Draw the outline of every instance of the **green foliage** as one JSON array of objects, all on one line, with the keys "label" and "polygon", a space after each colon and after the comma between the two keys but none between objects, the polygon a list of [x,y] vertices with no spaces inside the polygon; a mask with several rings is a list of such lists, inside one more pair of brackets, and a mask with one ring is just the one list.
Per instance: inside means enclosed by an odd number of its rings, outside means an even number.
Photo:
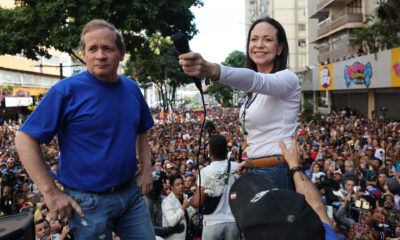
[{"label": "green foliage", "polygon": [[[222,106],[226,107],[232,106],[232,99],[233,89],[229,86],[225,84],[213,82],[210,85],[207,90],[208,94],[214,96],[217,101],[221,103],[221,99],[223,103]],[[245,54],[240,51],[236,50],[232,52],[231,52],[222,64],[233,67],[244,67],[245,65]]]},{"label": "green foliage", "polygon": [[306,121],[306,122],[310,122],[313,118],[313,111],[314,105],[312,100],[307,100],[309,101],[305,101],[302,106],[302,115]]},{"label": "green foliage", "polygon": [[74,51],[78,48],[80,33],[84,25],[89,21],[96,18],[104,19],[114,24],[121,32],[125,40],[127,52],[135,56],[148,50],[150,46],[149,39],[157,34],[164,36],[169,36],[179,31],[184,32],[191,38],[197,31],[193,22],[194,16],[190,10],[190,6],[203,6],[202,0],[181,0],[177,1],[161,0],[154,1],[132,0],[128,1],[122,0],[55,0],[51,1],[43,0],[15,0],[17,6],[13,9],[6,9],[0,8],[0,21],[2,25],[0,29],[0,54],[12,54],[23,53],[27,58],[35,59],[39,56],[47,55],[46,49],[52,46],[57,49],[78,56]]},{"label": "green foliage", "polygon": [[245,67],[245,61],[246,57],[244,53],[240,51],[236,50],[232,52],[231,52],[222,64],[226,65],[227,66],[242,68]]},{"label": "green foliage", "polygon": [[0,101],[1,101],[6,97],[11,96],[11,95],[13,92],[13,86],[9,85],[3,85],[5,86],[0,86]]},{"label": "green foliage", "polygon": [[356,39],[353,46],[355,48],[363,48],[369,52],[372,53],[376,52],[380,50],[390,49],[395,47],[400,46],[400,40],[399,36],[400,32],[400,22],[399,11],[400,11],[394,3],[396,1],[379,0],[379,5],[374,14],[368,15],[367,16],[365,21],[366,27],[359,29],[355,29]]},{"label": "green foliage", "polygon": [[127,63],[127,70],[126,75],[136,80],[142,87],[146,87],[153,83],[154,83],[160,95],[163,107],[166,108],[170,104],[174,106],[176,89],[183,85],[191,82],[190,78],[185,75],[180,66],[178,60],[178,53],[171,41],[171,40],[163,38],[159,36],[151,42],[153,42],[149,51],[144,55],[137,56],[133,66],[132,64],[133,60],[131,58]]}]

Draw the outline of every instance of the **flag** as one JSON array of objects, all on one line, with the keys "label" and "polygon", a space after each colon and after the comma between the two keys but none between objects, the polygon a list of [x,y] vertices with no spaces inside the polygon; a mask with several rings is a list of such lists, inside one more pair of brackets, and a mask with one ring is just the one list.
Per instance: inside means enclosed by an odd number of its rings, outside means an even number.
[{"label": "flag", "polygon": [[164,110],[162,107],[160,114],[160,120],[163,120],[164,118]]},{"label": "flag", "polygon": [[178,115],[178,119],[179,121],[183,121],[183,115]]},{"label": "flag", "polygon": [[201,118],[200,121],[203,122],[204,120],[204,114],[201,114]]},{"label": "flag", "polygon": [[172,114],[173,114],[171,106],[169,105],[167,113],[167,120],[171,121],[173,119]]},{"label": "flag", "polygon": [[244,160],[248,158],[247,153],[247,148],[243,151],[242,156],[242,160]]},{"label": "flag", "polygon": [[197,109],[193,109],[194,115],[197,116],[203,115],[205,112],[204,113],[204,108],[195,108]]}]

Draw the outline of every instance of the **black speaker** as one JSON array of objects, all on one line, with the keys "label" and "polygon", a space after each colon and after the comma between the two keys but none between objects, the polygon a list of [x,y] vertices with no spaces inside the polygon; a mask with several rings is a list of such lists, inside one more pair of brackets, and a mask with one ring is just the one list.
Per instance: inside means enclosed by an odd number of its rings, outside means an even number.
[{"label": "black speaker", "polygon": [[0,240],[35,240],[35,234],[34,223],[33,219],[34,219],[32,214],[20,214],[16,215],[12,215],[0,217]]}]

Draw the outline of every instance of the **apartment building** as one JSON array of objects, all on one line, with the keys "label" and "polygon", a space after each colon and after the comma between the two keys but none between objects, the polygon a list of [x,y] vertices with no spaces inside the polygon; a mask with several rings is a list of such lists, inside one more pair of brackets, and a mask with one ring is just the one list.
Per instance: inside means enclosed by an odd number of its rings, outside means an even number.
[{"label": "apartment building", "polygon": [[362,28],[367,14],[371,14],[377,6],[377,1],[365,0],[318,0],[316,7],[310,17],[318,20],[317,37],[311,40],[318,52],[318,61],[322,64],[327,64],[339,60],[343,60],[347,59],[358,52],[358,49],[353,49],[353,44],[356,37],[354,33],[354,29]]},{"label": "apartment building", "polygon": [[313,36],[310,32],[315,31],[317,22],[313,19],[309,19],[308,6],[308,0],[246,0],[246,33],[254,21],[259,18],[268,16],[273,18],[280,22],[286,31],[289,47],[289,51],[288,68],[296,72],[303,71],[311,67],[316,66],[316,60],[315,62],[317,52],[309,45],[309,35]]}]

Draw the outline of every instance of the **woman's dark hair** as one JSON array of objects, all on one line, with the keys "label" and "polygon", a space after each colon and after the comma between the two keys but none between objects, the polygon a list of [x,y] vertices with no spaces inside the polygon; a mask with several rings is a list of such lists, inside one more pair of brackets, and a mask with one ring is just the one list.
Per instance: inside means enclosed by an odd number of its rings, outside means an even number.
[{"label": "woman's dark hair", "polygon": [[253,69],[251,70],[257,71],[257,67],[253,60],[250,59],[249,52],[249,44],[251,36],[251,33],[254,28],[258,23],[265,22],[269,23],[277,29],[277,34],[278,42],[279,44],[283,44],[283,48],[281,54],[276,56],[274,63],[273,69],[271,73],[272,73],[286,69],[287,65],[287,61],[289,50],[288,43],[285,31],[281,24],[273,18],[265,17],[266,18],[261,18],[255,21],[251,26],[248,33],[246,52],[246,68]]},{"label": "woman's dark hair", "polygon": [[178,179],[182,179],[183,182],[183,179],[181,175],[179,174],[174,174],[176,175],[172,175],[169,177],[170,181],[170,185],[173,186],[175,181]]}]

